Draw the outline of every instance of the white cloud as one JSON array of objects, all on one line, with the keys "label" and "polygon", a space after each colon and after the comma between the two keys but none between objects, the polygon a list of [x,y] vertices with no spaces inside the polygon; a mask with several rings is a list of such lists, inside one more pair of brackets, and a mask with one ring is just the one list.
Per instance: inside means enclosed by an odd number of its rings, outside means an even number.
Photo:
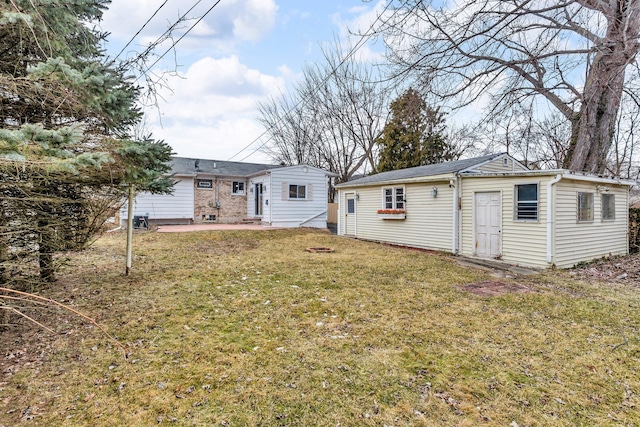
[{"label": "white cloud", "polygon": [[[203,2],[186,15],[189,19],[178,26],[174,33],[176,38],[183,34],[189,28],[196,23],[196,19],[207,14],[203,20],[181,42],[181,49],[209,49],[213,46],[223,46],[220,42],[232,44],[242,41],[256,41],[273,28],[278,8],[273,0],[226,0],[209,10],[214,5],[209,2]],[[102,28],[111,32],[110,40],[125,43],[135,34],[161,5],[162,0],[113,0],[103,19]],[[133,47],[138,49],[150,41],[154,40],[189,10],[190,6],[179,0],[170,0],[147,25],[141,33]]]},{"label": "white cloud", "polygon": [[[181,156],[212,158],[224,160],[237,153],[240,149],[254,140],[262,133],[262,128],[255,119],[259,116],[257,102],[267,100],[269,95],[277,96],[285,88],[285,79],[281,76],[269,76],[243,65],[235,55],[223,59],[204,58],[192,64],[182,77],[169,77],[166,82],[171,89],[159,93],[165,101],[160,102],[161,121],[156,111],[148,114],[149,124],[156,138],[165,140]],[[257,156],[247,160],[266,161],[264,157]],[[243,158],[251,150],[238,157]],[[283,73],[288,72],[286,68],[282,68]]]}]

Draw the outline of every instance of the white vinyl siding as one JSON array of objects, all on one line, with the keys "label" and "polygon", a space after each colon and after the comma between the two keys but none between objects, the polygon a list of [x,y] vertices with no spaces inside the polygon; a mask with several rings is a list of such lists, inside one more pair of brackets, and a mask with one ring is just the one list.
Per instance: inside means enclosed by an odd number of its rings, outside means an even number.
[{"label": "white vinyl siding", "polygon": [[[194,213],[194,182],[193,178],[178,178],[172,195],[168,195],[144,193],[140,193],[136,196],[133,211],[133,216],[148,215],[151,220],[158,219],[193,219]],[[127,205],[126,202],[121,211],[121,218],[127,218]]]},{"label": "white vinyl siding", "polygon": [[556,205],[554,262],[557,267],[564,268],[571,267],[577,263],[605,256],[626,254],[628,249],[627,229],[628,225],[627,200],[628,191],[626,186],[608,185],[611,190],[605,194],[615,195],[615,219],[610,221],[577,222],[578,201],[577,192],[593,193],[594,218],[601,218],[601,195],[596,191],[599,184],[579,181],[563,180],[555,185],[555,193]]},{"label": "white vinyl siding", "polygon": [[[453,190],[449,187],[447,182],[412,184],[404,185],[404,192],[406,219],[381,219],[377,212],[381,207],[382,186],[361,187],[357,188],[358,198],[356,202],[356,237],[364,239],[436,250],[450,251],[452,242],[452,202]],[[437,197],[431,196],[431,190],[435,185],[438,189]],[[355,191],[347,188],[340,193]]]},{"label": "white vinyl siding", "polygon": [[[311,167],[303,166],[292,166],[272,170],[268,192],[269,205],[265,206],[265,211],[270,210],[270,221],[272,226],[292,227],[303,226],[307,227],[326,228],[327,224],[328,194],[328,178],[325,171]],[[296,186],[296,195],[302,197],[301,188],[304,188],[304,197],[290,198],[291,186]]]},{"label": "white vinyl siding", "polygon": [[461,253],[466,256],[476,256],[474,233],[473,212],[474,194],[478,192],[502,192],[502,255],[501,259],[507,263],[537,267],[546,267],[546,190],[545,181],[540,178],[538,193],[538,221],[519,221],[514,218],[514,203],[516,198],[514,193],[517,185],[533,183],[531,177],[470,177],[462,179],[461,240]]},{"label": "white vinyl siding", "polygon": [[[519,163],[515,162],[511,158],[507,157],[503,157],[491,161],[474,169],[479,171],[486,172],[494,172],[494,173],[519,171],[526,170],[526,168],[523,168]],[[505,158],[506,160],[506,165],[505,162]]]}]

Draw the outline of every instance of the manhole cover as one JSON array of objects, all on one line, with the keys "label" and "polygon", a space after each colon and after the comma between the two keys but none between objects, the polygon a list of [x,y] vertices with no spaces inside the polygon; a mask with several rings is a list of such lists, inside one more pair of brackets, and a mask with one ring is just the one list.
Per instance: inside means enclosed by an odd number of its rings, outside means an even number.
[{"label": "manhole cover", "polygon": [[308,252],[315,253],[330,253],[334,252],[334,249],[333,248],[323,247],[312,247],[304,249]]}]

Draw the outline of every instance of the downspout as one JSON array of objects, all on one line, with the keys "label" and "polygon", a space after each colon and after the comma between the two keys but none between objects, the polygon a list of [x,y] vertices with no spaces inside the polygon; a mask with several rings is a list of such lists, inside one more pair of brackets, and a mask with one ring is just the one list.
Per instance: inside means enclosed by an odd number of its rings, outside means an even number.
[{"label": "downspout", "polygon": [[268,195],[269,199],[267,199],[267,200],[271,199],[271,202],[268,204],[269,208],[269,222],[268,220],[269,225],[272,225],[273,221],[272,213],[273,199],[272,200],[270,196],[273,191],[272,180],[272,174],[270,171],[268,172],[269,180]]},{"label": "downspout", "polygon": [[457,203],[458,195],[458,183],[456,182],[457,174],[454,174],[454,178],[450,179],[450,185],[453,189],[452,220],[452,247],[451,252],[455,255],[457,252],[457,242],[458,216],[458,201]]},{"label": "downspout", "polygon": [[[336,234],[338,235],[342,235],[341,230],[342,221],[341,216],[341,210],[342,212],[341,205],[341,200],[342,194],[340,189],[339,188],[336,192],[336,196],[338,201],[337,216],[337,229]],[[335,204],[335,200],[334,198],[334,202]]]},{"label": "downspout", "polygon": [[558,174],[555,178],[551,179],[547,184],[547,257],[547,263],[551,264],[553,260],[553,235],[552,237],[553,228],[552,213],[553,215],[552,203],[553,199],[552,194],[552,186],[563,178],[563,174]]}]

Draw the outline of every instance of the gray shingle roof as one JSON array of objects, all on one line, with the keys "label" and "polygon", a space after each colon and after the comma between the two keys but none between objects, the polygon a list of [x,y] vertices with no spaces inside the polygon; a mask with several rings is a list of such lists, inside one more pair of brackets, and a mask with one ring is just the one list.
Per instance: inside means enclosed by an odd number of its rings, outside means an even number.
[{"label": "gray shingle roof", "polygon": [[504,152],[495,154],[472,158],[435,164],[384,172],[349,181],[338,185],[337,187],[356,185],[371,184],[381,182],[396,181],[406,179],[439,175],[444,174],[460,172],[496,158],[505,154]]},{"label": "gray shingle roof", "polygon": [[171,173],[177,175],[183,175],[208,174],[224,176],[242,177],[252,175],[259,172],[282,167],[279,165],[248,163],[202,159],[179,157],[172,157],[171,166],[172,168]]}]

